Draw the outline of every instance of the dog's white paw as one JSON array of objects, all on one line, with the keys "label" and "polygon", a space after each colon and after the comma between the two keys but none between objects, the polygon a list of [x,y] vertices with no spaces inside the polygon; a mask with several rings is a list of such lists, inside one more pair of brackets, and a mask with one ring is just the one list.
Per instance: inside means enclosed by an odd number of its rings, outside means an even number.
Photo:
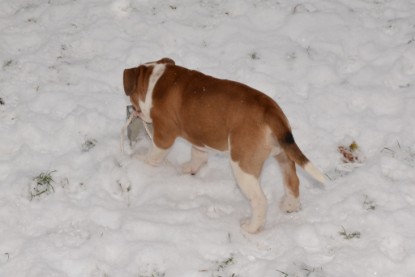
[{"label": "dog's white paw", "polygon": [[158,166],[162,163],[162,160],[158,159],[155,158],[148,154],[136,154],[132,156],[138,160],[144,162],[149,165],[157,167]]},{"label": "dog's white paw", "polygon": [[146,154],[135,154],[131,156],[133,157],[133,158],[141,161],[145,161],[146,159]]},{"label": "dog's white paw", "polygon": [[193,161],[189,161],[189,162],[184,163],[181,168],[182,173],[185,174],[189,174],[194,175],[198,173],[201,168],[205,163],[197,163]]},{"label": "dog's white paw", "polygon": [[301,208],[301,204],[299,200],[300,199],[289,195],[285,195],[282,199],[280,206],[281,210],[288,213],[295,212],[299,211]]},{"label": "dog's white paw", "polygon": [[150,165],[156,167],[157,167],[162,164],[163,160],[164,159],[160,159],[156,157],[153,157],[149,155],[147,155],[145,159],[145,162]]},{"label": "dog's white paw", "polygon": [[243,230],[251,234],[255,234],[262,230],[263,225],[258,225],[257,223],[253,222],[249,219],[244,219],[243,221],[242,219],[241,227]]}]

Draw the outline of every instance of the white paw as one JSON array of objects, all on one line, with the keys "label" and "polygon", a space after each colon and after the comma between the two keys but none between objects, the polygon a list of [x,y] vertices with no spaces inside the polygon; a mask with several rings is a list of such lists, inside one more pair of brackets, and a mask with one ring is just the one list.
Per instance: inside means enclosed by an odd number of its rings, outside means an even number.
[{"label": "white paw", "polygon": [[242,220],[241,227],[243,230],[251,234],[259,233],[258,232],[262,230],[262,225],[258,225],[257,223],[253,222],[249,219],[244,219],[246,220]]},{"label": "white paw", "polygon": [[301,208],[301,204],[299,200],[299,198],[294,198],[296,197],[286,195],[283,198],[280,205],[281,210],[288,213],[295,212],[299,211]]},{"label": "white paw", "polygon": [[195,175],[201,168],[205,163],[201,164],[190,161],[183,164],[181,170],[183,174],[190,174]]},{"label": "white paw", "polygon": [[133,155],[134,158],[146,163],[146,164],[157,167],[158,166],[162,163],[162,160],[156,159],[150,155],[148,154],[137,154]]},{"label": "white paw", "polygon": [[146,154],[134,154],[132,157],[136,159],[141,161],[145,161],[146,159]]},{"label": "white paw", "polygon": [[150,165],[156,167],[160,165],[163,161],[162,159],[158,159],[150,156],[147,156],[145,162]]}]

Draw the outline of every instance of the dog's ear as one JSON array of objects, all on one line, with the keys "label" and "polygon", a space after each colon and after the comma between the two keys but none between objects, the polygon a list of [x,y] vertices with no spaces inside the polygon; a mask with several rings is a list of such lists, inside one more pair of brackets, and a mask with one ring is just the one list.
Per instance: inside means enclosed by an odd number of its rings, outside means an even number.
[{"label": "dog's ear", "polygon": [[175,61],[169,58],[163,58],[160,60],[156,62],[159,64],[168,64],[175,65]]},{"label": "dog's ear", "polygon": [[123,73],[123,80],[124,90],[126,95],[129,96],[135,91],[137,84],[139,72],[139,69],[137,68],[132,68],[128,69],[125,69]]}]

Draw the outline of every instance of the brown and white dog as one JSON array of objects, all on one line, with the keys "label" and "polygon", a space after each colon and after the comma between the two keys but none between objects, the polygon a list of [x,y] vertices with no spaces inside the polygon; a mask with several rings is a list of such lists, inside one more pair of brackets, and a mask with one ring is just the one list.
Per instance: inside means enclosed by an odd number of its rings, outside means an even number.
[{"label": "brown and white dog", "polygon": [[124,90],[140,117],[147,122],[153,124],[154,131],[152,147],[144,159],[147,163],[156,166],[162,163],[177,137],[182,137],[192,144],[191,160],[183,165],[182,169],[184,173],[196,174],[208,159],[207,149],[215,149],[221,151],[229,151],[233,171],[239,187],[251,204],[252,214],[250,219],[242,224],[242,228],[251,233],[257,233],[263,226],[266,218],[267,202],[259,183],[260,174],[264,163],[270,155],[278,161],[283,175],[285,192],[280,208],[288,213],[300,210],[299,193],[299,180],[296,174],[295,163],[301,167],[318,181],[325,182],[325,177],[303,154],[294,140],[288,120],[276,102],[266,95],[250,87],[234,81],[218,79],[199,72],[175,65],[174,61],[166,57],[156,62],[146,63],[135,68],[125,69],[123,75]]}]

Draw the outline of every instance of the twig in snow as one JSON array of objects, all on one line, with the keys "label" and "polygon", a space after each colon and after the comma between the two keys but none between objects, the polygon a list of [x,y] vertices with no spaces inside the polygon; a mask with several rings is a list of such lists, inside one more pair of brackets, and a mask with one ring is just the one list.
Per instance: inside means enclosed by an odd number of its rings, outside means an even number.
[{"label": "twig in snow", "polygon": [[44,194],[49,194],[50,192],[54,192],[54,188],[52,184],[54,181],[52,176],[53,175],[51,174],[56,172],[56,170],[52,171],[40,174],[34,178],[33,177],[33,181],[35,181],[35,185],[30,189],[30,193],[31,199],[38,197]]},{"label": "twig in snow", "polygon": [[283,275],[281,276],[283,277],[287,277],[290,275],[287,273],[279,270],[275,270]]},{"label": "twig in snow", "polygon": [[368,210],[374,210],[376,209],[376,205],[374,201],[370,199],[368,195],[365,195],[365,198],[363,203],[364,207]]},{"label": "twig in snow", "polygon": [[344,227],[343,225],[342,228],[343,230],[339,232],[339,236],[340,235],[344,237],[344,239],[349,240],[356,238],[360,238],[361,234],[361,233],[357,231],[350,233],[348,233]]}]

